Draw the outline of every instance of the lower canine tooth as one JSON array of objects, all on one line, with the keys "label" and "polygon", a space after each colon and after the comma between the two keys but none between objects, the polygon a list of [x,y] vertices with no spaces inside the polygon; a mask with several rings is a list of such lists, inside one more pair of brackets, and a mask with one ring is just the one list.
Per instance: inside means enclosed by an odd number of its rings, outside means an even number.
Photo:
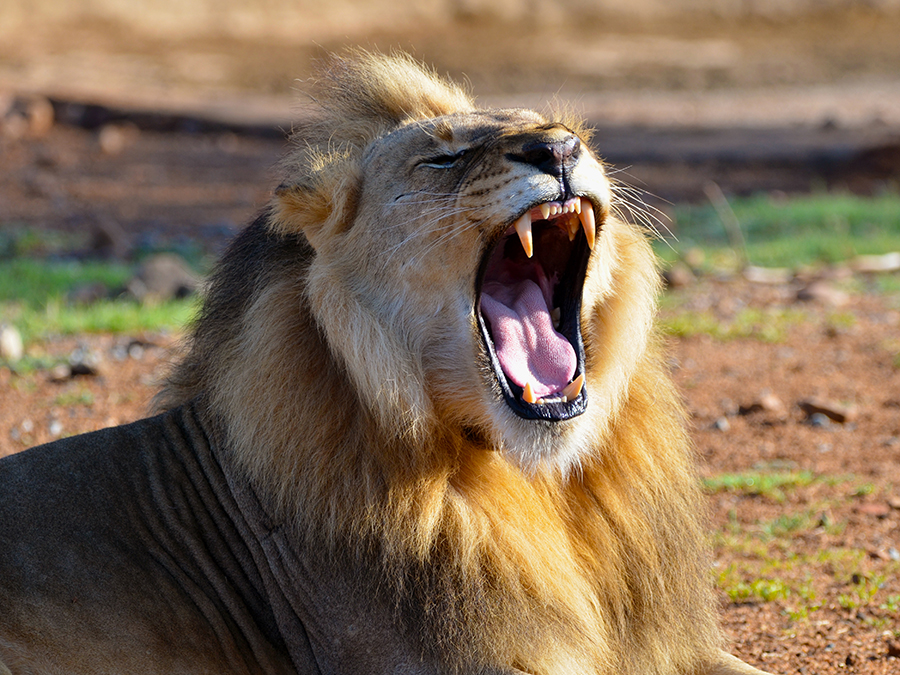
[{"label": "lower canine tooth", "polygon": [[584,379],[584,375],[582,374],[565,387],[561,393],[564,398],[570,401],[575,399],[580,393],[583,386]]},{"label": "lower canine tooth", "polygon": [[531,258],[533,254],[533,237],[531,223],[531,217],[530,212],[526,212],[517,220],[514,226],[527,257]]},{"label": "lower canine tooth", "polygon": [[537,402],[537,398],[534,394],[530,382],[527,382],[525,385],[522,397],[527,403],[533,404]]}]

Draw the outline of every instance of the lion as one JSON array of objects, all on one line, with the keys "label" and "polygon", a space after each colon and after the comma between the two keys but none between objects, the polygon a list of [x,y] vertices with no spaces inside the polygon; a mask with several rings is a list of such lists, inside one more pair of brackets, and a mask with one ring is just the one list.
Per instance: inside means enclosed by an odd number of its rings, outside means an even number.
[{"label": "lion", "polygon": [[570,115],[479,108],[464,89],[405,56],[357,52],[327,60],[312,91],[313,110],[297,128],[280,183],[262,214],[232,242],[212,275],[184,353],[158,396],[156,417],[55,442],[4,459],[0,468],[0,673],[375,673],[749,675],[758,671],[722,650],[693,461],[679,403],[652,330],[659,277],[645,233],[616,214],[615,191],[582,123]]}]

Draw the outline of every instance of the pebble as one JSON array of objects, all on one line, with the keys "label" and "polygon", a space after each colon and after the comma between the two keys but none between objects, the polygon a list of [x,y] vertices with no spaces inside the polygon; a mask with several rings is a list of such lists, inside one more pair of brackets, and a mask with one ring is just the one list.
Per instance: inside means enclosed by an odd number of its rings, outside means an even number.
[{"label": "pebble", "polygon": [[754,283],[770,285],[781,285],[786,284],[791,281],[793,274],[792,270],[785,268],[768,268],[752,266],[748,266],[743,273],[746,280]]},{"label": "pebble", "polygon": [[72,376],[72,372],[70,366],[67,364],[58,364],[49,370],[48,377],[49,381],[56,383],[60,383],[69,380]]},{"label": "pebble", "polygon": [[712,428],[721,432],[726,432],[730,430],[730,423],[727,418],[723,416],[724,417],[720,417],[713,423]]},{"label": "pebble", "polygon": [[815,424],[811,419],[816,415],[824,415],[831,421],[843,424],[853,421],[856,417],[857,413],[855,406],[849,405],[844,405],[834,402],[815,398],[811,398],[799,402],[798,405],[809,417],[811,423]]},{"label": "pebble", "polygon": [[115,123],[111,123],[103,126],[98,133],[98,143],[102,152],[108,155],[118,155],[132,143],[139,134],[138,128],[133,125]]},{"label": "pebble", "polygon": [[785,409],[781,400],[774,394],[767,392],[748,405],[741,405],[738,409],[738,414],[743,415],[748,415],[753,413],[762,411],[772,413],[783,413]]},{"label": "pebble", "polygon": [[58,437],[62,434],[63,430],[63,426],[61,422],[57,420],[53,420],[49,426],[49,432],[52,437]]},{"label": "pebble", "polygon": [[797,300],[804,302],[816,302],[833,307],[840,307],[846,304],[850,299],[848,294],[836,288],[826,281],[819,280],[813,282],[799,290],[796,295]]},{"label": "pebble", "polygon": [[127,283],[127,291],[140,301],[154,300],[161,301],[177,298],[183,298],[192,294],[199,288],[200,279],[180,256],[166,253],[150,256],[143,262],[135,276]]},{"label": "pebble", "polygon": [[878,518],[886,518],[890,513],[891,509],[886,503],[864,503],[856,506],[856,511],[864,515],[872,516]]},{"label": "pebble", "polygon": [[828,416],[822,413],[817,412],[809,416],[808,421],[811,426],[819,428],[830,428],[832,425],[832,423]]},{"label": "pebble", "polygon": [[15,362],[21,359],[24,354],[24,348],[21,336],[17,329],[11,326],[5,325],[0,326],[0,358],[11,362]]},{"label": "pebble", "polygon": [[852,267],[859,272],[877,273],[890,272],[900,270],[900,252],[893,252],[880,255],[861,255],[856,257],[852,262]]},{"label": "pebble", "polygon": [[662,275],[667,287],[675,289],[688,287],[692,285],[696,282],[696,277],[687,265],[680,263],[676,263],[671,267],[664,271]]}]

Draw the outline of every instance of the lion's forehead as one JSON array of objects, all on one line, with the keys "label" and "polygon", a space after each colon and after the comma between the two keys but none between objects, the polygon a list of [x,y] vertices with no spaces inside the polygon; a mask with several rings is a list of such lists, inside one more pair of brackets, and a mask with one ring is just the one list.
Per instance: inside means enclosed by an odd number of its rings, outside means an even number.
[{"label": "lion's forehead", "polygon": [[490,142],[496,139],[512,135],[536,133],[549,123],[545,118],[532,109],[488,109],[462,113],[457,113],[421,120],[411,121],[384,137],[371,148],[371,154],[378,154],[380,150],[388,150],[395,147],[397,142],[408,142],[414,146],[425,147],[454,146],[467,146]]}]

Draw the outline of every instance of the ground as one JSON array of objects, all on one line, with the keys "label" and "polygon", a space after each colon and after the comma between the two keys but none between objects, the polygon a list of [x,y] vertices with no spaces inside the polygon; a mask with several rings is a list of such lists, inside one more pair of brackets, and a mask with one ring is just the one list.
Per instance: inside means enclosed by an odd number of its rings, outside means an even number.
[{"label": "ground", "polygon": [[[683,393],[702,475],[707,485],[714,570],[728,643],[736,654],[771,673],[900,673],[900,298],[876,277],[829,268],[775,284],[751,283],[739,275],[708,275],[666,293],[661,324],[672,327],[677,316],[709,317],[726,329],[750,318],[754,326],[727,339],[677,333],[664,339],[673,375]],[[490,23],[472,24],[466,38],[428,26],[412,38],[385,33],[368,44],[406,44],[451,73],[468,75],[479,92],[521,97],[530,86],[562,92],[615,89],[608,101],[582,99],[601,127],[596,141],[633,184],[672,201],[702,198],[704,181],[715,179],[728,193],[838,186],[867,193],[897,184],[896,86],[877,88],[897,73],[900,18],[860,12],[808,22],[799,35],[783,23],[762,21],[683,24],[667,42],[667,27],[612,26],[613,53],[590,41],[603,26],[518,26],[511,37]],[[162,42],[85,26],[76,31],[31,33],[23,47],[8,41],[0,49],[0,86],[32,92],[48,86],[59,123],[45,128],[0,127],[0,228],[22,227],[65,233],[81,255],[131,256],[155,248],[198,248],[212,255],[265,203],[284,140],[251,124],[204,125],[204,117],[118,115],[115,108],[72,105],[61,84],[41,80],[53,64],[68,64],[62,75],[109,106],[110,97],[145,111],[149,100],[189,107],[185,89],[194,91],[194,100],[213,99],[213,79],[203,68],[164,70],[170,52]],[[97,373],[68,379],[43,370],[16,373],[0,366],[0,456],[64,436],[143,417],[178,344],[179,335],[79,335],[28,345],[31,355],[88,356]],[[309,54],[322,53],[322,46],[291,50],[282,43],[246,43],[206,62],[222,43],[206,39],[190,63],[209,64],[231,86],[255,86],[255,101],[282,90],[286,79],[304,76]],[[139,89],[116,77],[124,55],[143,72],[163,75]],[[817,274],[845,294],[802,302],[797,295]],[[812,86],[835,95],[801,126],[792,115],[817,104]],[[682,111],[673,126],[694,126],[678,133],[652,126],[672,110]],[[731,86],[754,92],[743,98],[731,90],[723,113],[714,97]],[[802,406],[814,398],[834,417],[849,415],[842,423]],[[717,122],[716,114],[746,123],[741,132]],[[580,44],[579,60],[565,59],[573,40]],[[867,139],[872,132],[879,138],[874,162]],[[707,55],[700,66],[690,59],[699,51]],[[118,51],[121,60],[99,58]],[[715,133],[696,128],[709,122]]]}]

